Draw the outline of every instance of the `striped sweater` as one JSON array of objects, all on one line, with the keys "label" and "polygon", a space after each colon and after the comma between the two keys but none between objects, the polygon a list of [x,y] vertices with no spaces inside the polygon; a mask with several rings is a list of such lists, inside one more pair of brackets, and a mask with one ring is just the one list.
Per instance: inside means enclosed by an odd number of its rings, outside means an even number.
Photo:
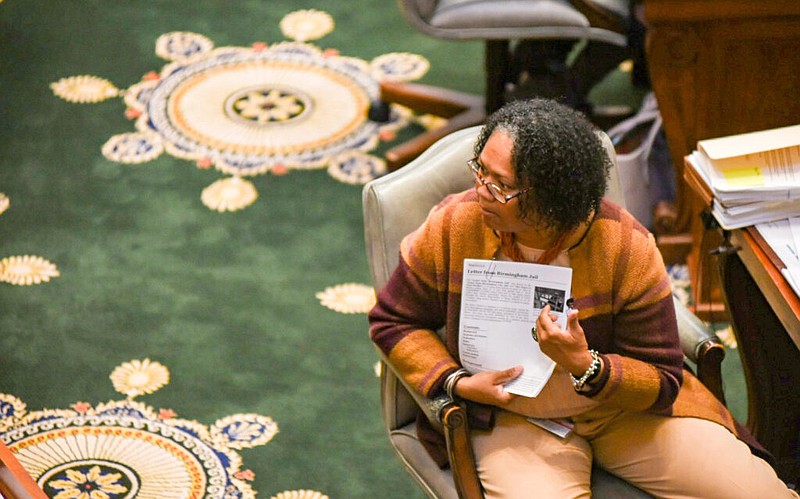
[{"label": "striped sweater", "polygon": [[[738,433],[732,417],[725,407],[684,368],[669,280],[653,236],[626,211],[608,200],[603,200],[599,211],[582,242],[568,253],[573,274],[572,294],[589,347],[601,353],[604,367],[593,389],[585,394],[598,402],[631,411],[647,411],[667,415],[700,417],[715,421]],[[423,395],[433,397],[442,392],[445,378],[458,367],[458,341],[463,259],[468,258],[492,259],[499,248],[499,237],[483,223],[474,189],[450,196],[432,210],[424,224],[401,243],[399,264],[386,286],[379,292],[377,304],[370,313],[370,336],[406,381]],[[435,332],[443,329],[442,338]]]}]

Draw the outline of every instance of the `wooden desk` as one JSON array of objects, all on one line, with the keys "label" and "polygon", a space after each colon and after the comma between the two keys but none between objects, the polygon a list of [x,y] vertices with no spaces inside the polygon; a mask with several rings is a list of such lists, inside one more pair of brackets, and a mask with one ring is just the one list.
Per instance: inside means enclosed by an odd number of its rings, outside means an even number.
[{"label": "wooden desk", "polygon": [[800,350],[800,300],[781,273],[782,266],[776,265],[777,256],[768,254],[772,251],[763,242],[758,233],[753,227],[732,231],[729,238],[732,245],[741,247],[739,255],[748,271],[758,284],[768,302],[796,347]]},{"label": "wooden desk", "polygon": [[726,236],[733,250],[720,256],[721,282],[735,334],[746,380],[748,396],[748,426],[754,435],[776,458],[776,472],[787,482],[800,483],[800,300],[780,273],[779,261],[753,227],[731,231]]},{"label": "wooden desk", "polygon": [[692,233],[692,249],[687,259],[692,277],[692,288],[698,300],[697,313],[702,317],[720,310],[721,292],[713,280],[716,272],[711,261],[701,257],[707,249],[716,247],[720,241],[702,237],[704,233],[699,217],[702,207],[683,183],[683,158],[695,148],[698,140],[800,123],[800,100],[796,96],[800,80],[800,0],[645,0],[645,16],[648,24],[647,57],[653,90],[658,101],[676,173],[677,197],[677,219],[673,227],[676,233]]}]

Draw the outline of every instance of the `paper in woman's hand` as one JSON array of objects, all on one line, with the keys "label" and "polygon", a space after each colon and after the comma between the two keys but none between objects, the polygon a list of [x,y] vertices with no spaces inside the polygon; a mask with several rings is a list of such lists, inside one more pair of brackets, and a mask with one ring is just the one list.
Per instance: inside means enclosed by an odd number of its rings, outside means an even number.
[{"label": "paper in woman's hand", "polygon": [[548,380],[555,366],[552,360],[541,352],[538,344],[532,337],[531,330],[542,308],[549,303],[553,312],[558,316],[556,321],[562,328],[566,328],[567,301],[570,297],[572,268],[518,262],[472,259],[464,259],[459,340],[460,359],[463,367],[472,372],[503,370],[518,365],[524,366],[524,373],[505,387],[508,392],[529,397],[537,396]]}]

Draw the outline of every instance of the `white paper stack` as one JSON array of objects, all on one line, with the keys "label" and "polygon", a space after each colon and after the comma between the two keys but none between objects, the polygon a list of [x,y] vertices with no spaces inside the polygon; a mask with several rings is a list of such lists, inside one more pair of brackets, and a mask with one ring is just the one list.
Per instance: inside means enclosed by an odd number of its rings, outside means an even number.
[{"label": "white paper stack", "polygon": [[783,275],[796,294],[800,295],[800,241],[800,216],[769,222],[760,223],[755,226],[765,241],[787,268],[780,269]]},{"label": "white paper stack", "polygon": [[699,141],[697,150],[688,157],[687,168],[691,169],[687,174],[687,180],[694,183],[711,201],[711,212],[724,229],[732,229],[800,215],[800,125]]}]

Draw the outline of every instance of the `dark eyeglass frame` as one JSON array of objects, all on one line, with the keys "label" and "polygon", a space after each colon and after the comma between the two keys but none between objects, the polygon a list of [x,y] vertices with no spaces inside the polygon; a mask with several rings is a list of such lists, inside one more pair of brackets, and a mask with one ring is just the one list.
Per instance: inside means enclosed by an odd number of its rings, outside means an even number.
[{"label": "dark eyeglass frame", "polygon": [[492,197],[502,204],[506,204],[513,199],[527,192],[530,188],[524,189],[512,194],[506,193],[506,190],[494,183],[487,180],[483,172],[486,168],[478,162],[478,158],[474,158],[467,161],[467,165],[470,171],[481,185],[486,186]]}]

